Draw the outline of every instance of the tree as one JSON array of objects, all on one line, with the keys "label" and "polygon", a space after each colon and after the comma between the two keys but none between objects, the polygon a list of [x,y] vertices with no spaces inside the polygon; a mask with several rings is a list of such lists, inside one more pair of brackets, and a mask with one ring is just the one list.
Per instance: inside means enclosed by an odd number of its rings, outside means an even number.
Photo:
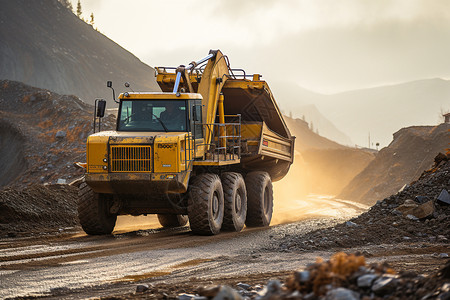
[{"label": "tree", "polygon": [[93,26],[94,26],[94,15],[95,14],[91,13],[90,18],[90,25]]},{"label": "tree", "polygon": [[82,13],[82,9],[80,0],[78,0],[77,7],[77,9],[76,13],[77,17],[81,18]]}]

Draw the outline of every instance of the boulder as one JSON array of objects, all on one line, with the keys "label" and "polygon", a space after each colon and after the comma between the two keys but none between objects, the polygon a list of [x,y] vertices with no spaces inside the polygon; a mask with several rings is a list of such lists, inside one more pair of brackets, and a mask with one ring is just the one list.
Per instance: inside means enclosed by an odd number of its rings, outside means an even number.
[{"label": "boulder", "polygon": [[450,195],[446,189],[442,189],[441,193],[440,194],[437,199],[437,200],[447,204],[450,204]]}]

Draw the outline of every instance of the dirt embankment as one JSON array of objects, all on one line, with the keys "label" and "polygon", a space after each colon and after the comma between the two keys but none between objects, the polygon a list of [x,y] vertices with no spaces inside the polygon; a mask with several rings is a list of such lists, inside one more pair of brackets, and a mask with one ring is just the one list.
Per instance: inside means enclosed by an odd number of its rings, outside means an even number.
[{"label": "dirt embankment", "polygon": [[294,251],[341,248],[351,248],[366,245],[394,244],[403,243],[424,243],[438,245],[446,245],[448,250],[450,246],[450,204],[438,200],[441,192],[450,190],[450,160],[446,159],[440,162],[438,166],[422,174],[420,178],[402,191],[378,202],[367,212],[349,221],[327,229],[315,231],[304,235],[287,235],[273,244],[282,249]]},{"label": "dirt embankment", "polygon": [[[36,88],[14,81],[2,80],[0,84],[0,173],[0,187],[8,185],[20,186],[24,187],[30,184],[56,183],[57,179],[63,179],[68,182],[81,175],[82,171],[74,167],[73,163],[77,161],[85,161],[85,144],[87,136],[92,132],[92,123],[93,107],[84,103],[75,96],[60,95],[49,91]],[[112,128],[114,124],[114,117],[110,116],[105,119],[105,128]]]},{"label": "dirt embankment", "polygon": [[56,231],[62,231],[64,228],[78,226],[78,221],[76,217],[77,200],[77,188],[69,185],[50,185],[46,186],[40,185],[33,185],[33,186],[20,190],[9,188],[0,191],[0,237],[6,236],[13,237],[20,235],[40,234],[49,230]]},{"label": "dirt embankment", "polygon": [[423,171],[431,167],[435,156],[440,152],[444,153],[449,146],[450,138],[450,124],[443,124],[436,126],[417,126],[404,128],[394,134],[394,139],[388,147],[382,149],[371,163],[346,186],[338,196],[339,198],[357,201],[368,204],[372,204],[377,201],[396,193],[405,185],[418,178]]},{"label": "dirt embankment", "polygon": [[26,139],[19,130],[4,120],[0,120],[0,187],[5,185],[14,180],[23,172],[27,169],[27,162],[25,158],[24,149]]}]

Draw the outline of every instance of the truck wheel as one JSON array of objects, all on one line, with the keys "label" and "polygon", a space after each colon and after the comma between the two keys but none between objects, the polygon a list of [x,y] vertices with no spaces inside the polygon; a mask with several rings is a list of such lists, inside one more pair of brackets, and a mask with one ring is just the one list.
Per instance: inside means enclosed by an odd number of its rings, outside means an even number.
[{"label": "truck wheel", "polygon": [[113,230],[118,216],[110,213],[109,210],[111,203],[110,199],[103,194],[96,193],[84,182],[80,184],[79,191],[78,214],[81,226],[86,233],[90,235],[99,235],[110,234]]},{"label": "truck wheel", "polygon": [[243,178],[241,174],[232,172],[223,173],[221,177],[224,195],[224,217],[222,227],[223,230],[231,231],[235,231],[240,232],[243,228],[245,223],[247,212],[247,195],[245,183]]},{"label": "truck wheel", "polygon": [[219,176],[209,173],[201,174],[191,179],[189,188],[188,209],[188,213],[191,230],[196,234],[207,235],[213,235],[219,233],[222,225],[224,213],[224,199],[222,185]]},{"label": "truck wheel", "polygon": [[245,179],[247,190],[247,217],[245,223],[248,227],[262,227],[269,226],[272,217],[273,209],[273,188],[270,176],[267,172],[256,171],[248,174]]},{"label": "truck wheel", "polygon": [[184,226],[186,225],[188,221],[188,217],[185,215],[164,214],[163,214],[158,214],[158,219],[161,225],[165,228],[179,227]]}]

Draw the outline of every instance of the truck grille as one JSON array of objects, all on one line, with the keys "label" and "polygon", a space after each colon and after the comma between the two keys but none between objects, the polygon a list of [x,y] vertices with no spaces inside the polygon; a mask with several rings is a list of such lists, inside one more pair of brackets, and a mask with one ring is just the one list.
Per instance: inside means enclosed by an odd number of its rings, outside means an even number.
[{"label": "truck grille", "polygon": [[151,146],[134,146],[126,145],[128,146],[118,145],[110,145],[110,152],[111,172],[150,172],[152,169],[151,156],[152,150]]}]

